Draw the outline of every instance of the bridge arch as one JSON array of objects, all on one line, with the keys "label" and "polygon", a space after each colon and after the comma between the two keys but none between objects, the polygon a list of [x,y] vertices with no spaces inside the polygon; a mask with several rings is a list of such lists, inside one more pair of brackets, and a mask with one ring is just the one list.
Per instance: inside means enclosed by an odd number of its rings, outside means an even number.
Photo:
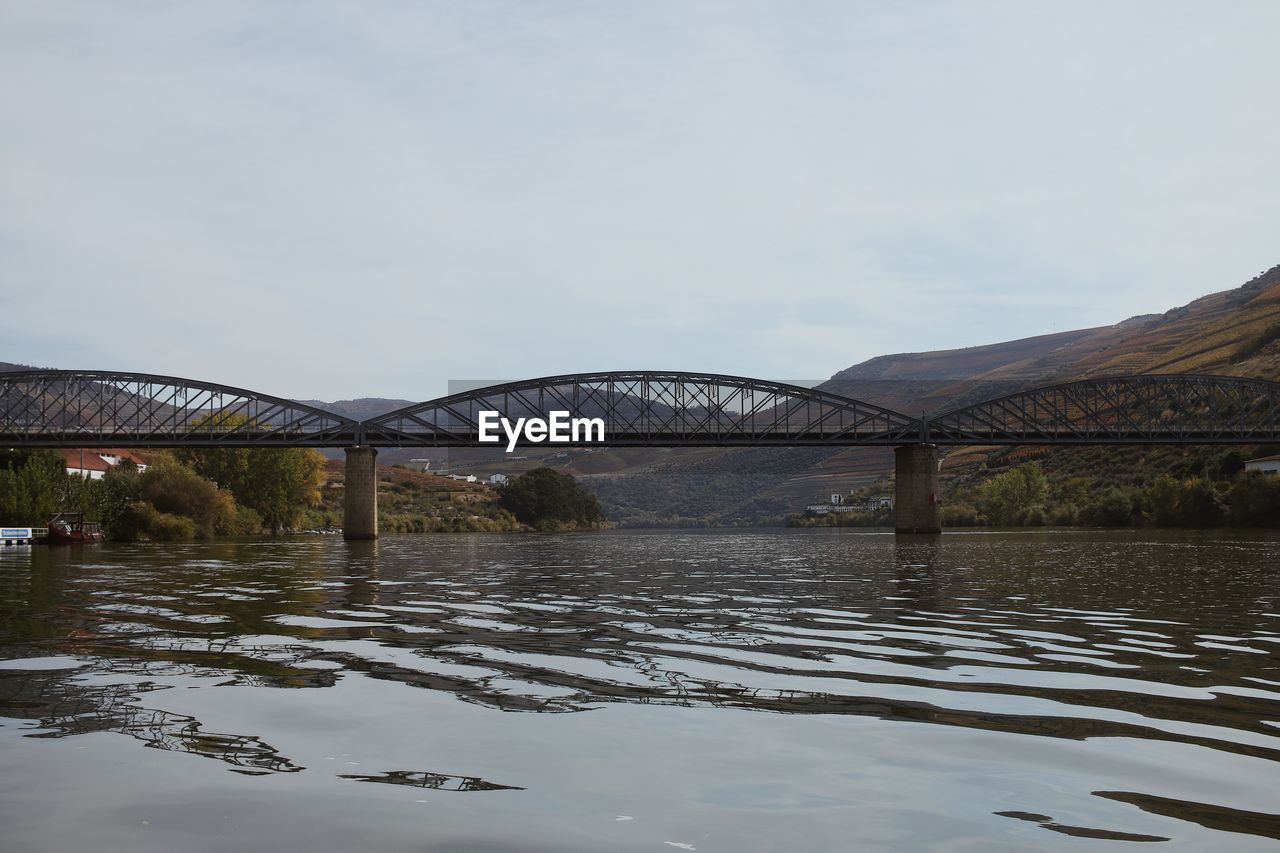
[{"label": "bridge arch", "polygon": [[105,371],[47,370],[0,372],[0,444],[50,447],[281,446],[336,446],[356,443],[360,425],[349,418],[303,403],[230,386],[163,375]]},{"label": "bridge arch", "polygon": [[[901,413],[839,395],[793,385],[741,377],[703,373],[643,371],[619,371],[545,377],[484,387],[405,407],[364,422],[367,443],[376,445],[481,446],[478,433],[480,411],[496,411],[511,421],[524,417],[546,417],[549,411],[567,411],[572,418],[602,418],[605,423],[605,441],[592,445],[642,446],[893,445],[919,440],[921,422]],[[520,446],[540,446],[522,441]]]},{"label": "bridge arch", "polygon": [[926,441],[938,444],[1058,444],[1265,443],[1280,442],[1280,383],[1261,379],[1193,374],[1154,374],[1086,379],[1025,390],[966,406],[929,418],[925,426]]}]

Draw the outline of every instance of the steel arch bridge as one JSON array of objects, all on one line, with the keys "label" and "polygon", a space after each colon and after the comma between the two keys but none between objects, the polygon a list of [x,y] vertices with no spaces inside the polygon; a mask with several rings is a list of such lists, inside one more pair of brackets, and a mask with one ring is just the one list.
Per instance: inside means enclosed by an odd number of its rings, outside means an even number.
[{"label": "steel arch bridge", "polygon": [[376,445],[481,446],[478,435],[479,412],[496,411],[510,420],[545,416],[550,411],[565,411],[572,417],[603,419],[606,444],[612,446],[732,446],[895,445],[919,439],[919,421],[883,407],[813,389],[741,377],[697,373],[636,371],[565,375],[490,386],[407,407],[364,422],[367,440]]},{"label": "steel arch bridge", "polygon": [[591,446],[865,446],[1009,444],[1127,444],[1280,443],[1280,383],[1236,377],[1185,375],[1141,375],[1082,380],[1022,391],[929,417],[916,418],[869,403],[818,390],[748,378],[702,373],[636,371],[565,375],[496,385],[409,406],[362,422],[303,403],[224,385],[159,375],[98,371],[32,370],[0,374],[0,447],[345,446],[490,447],[478,441],[479,412],[495,411],[505,418],[544,417],[553,410],[605,421],[605,440]]}]

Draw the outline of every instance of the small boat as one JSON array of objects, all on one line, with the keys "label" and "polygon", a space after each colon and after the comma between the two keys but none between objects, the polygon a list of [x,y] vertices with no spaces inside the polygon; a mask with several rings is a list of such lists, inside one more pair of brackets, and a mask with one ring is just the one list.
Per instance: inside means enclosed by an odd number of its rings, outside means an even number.
[{"label": "small boat", "polygon": [[86,521],[83,513],[59,512],[48,520],[48,544],[85,544],[102,542],[105,538],[101,531],[98,523]]}]

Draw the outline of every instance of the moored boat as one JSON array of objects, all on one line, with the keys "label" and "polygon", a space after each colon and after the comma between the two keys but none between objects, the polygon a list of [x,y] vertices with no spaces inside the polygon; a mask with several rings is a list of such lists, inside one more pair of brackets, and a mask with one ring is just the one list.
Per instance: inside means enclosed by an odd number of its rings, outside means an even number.
[{"label": "moored boat", "polygon": [[48,524],[48,544],[85,544],[102,542],[105,538],[101,531],[98,523],[86,521],[83,513],[60,512],[50,518]]}]

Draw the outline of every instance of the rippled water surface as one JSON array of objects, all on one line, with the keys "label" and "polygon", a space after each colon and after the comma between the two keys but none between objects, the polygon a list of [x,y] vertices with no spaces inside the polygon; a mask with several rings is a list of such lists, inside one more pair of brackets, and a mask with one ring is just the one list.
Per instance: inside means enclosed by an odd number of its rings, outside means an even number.
[{"label": "rippled water surface", "polygon": [[352,545],[326,538],[208,544],[0,550],[0,847],[7,851],[217,850],[520,851],[674,850],[729,851],[1117,849],[1143,843],[1194,851],[1280,848],[1280,541],[1274,537],[1067,533],[955,534],[920,541],[847,531],[768,532],[405,537]]}]

